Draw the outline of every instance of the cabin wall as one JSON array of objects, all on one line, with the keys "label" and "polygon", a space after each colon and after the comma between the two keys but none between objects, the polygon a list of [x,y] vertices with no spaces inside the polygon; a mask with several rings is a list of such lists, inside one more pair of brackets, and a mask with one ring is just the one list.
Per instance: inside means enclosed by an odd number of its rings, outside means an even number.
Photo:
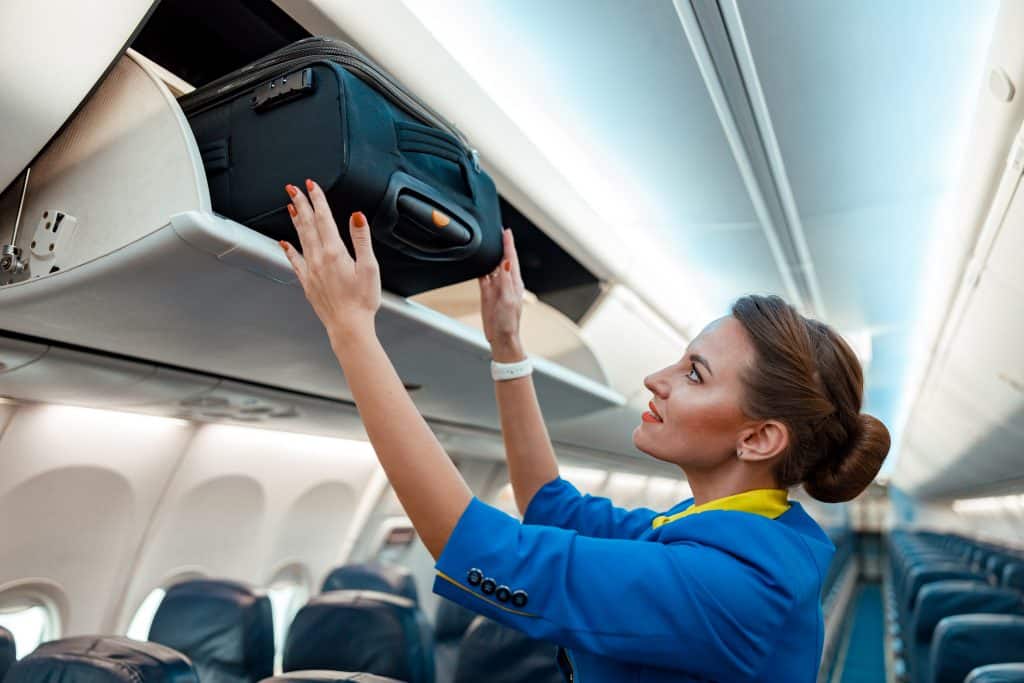
[{"label": "cabin wall", "polygon": [[258,586],[267,586],[282,570],[301,577],[315,593],[324,575],[343,555],[362,496],[380,496],[370,484],[380,469],[368,443],[56,405],[0,405],[0,606],[13,587],[27,583],[62,608],[63,636],[95,632],[122,633],[148,592],[180,576],[194,574],[245,581]]}]

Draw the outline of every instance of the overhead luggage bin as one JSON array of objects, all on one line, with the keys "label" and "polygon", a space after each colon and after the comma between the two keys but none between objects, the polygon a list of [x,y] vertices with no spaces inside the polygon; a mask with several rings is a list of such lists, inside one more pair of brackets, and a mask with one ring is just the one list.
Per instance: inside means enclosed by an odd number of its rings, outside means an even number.
[{"label": "overhead luggage bin", "polygon": [[[130,52],[118,62],[92,97],[34,164],[23,205],[18,191],[10,190],[0,199],[0,241],[8,244],[18,212],[22,217],[16,242],[26,257],[27,270],[0,278],[0,326],[16,333],[325,398],[352,399],[321,324],[309,306],[284,254],[273,240],[212,212],[202,161],[191,130],[175,98],[153,70]],[[376,322],[379,336],[416,403],[427,416],[469,425],[497,427],[497,414],[488,369],[490,349],[482,334],[437,312],[387,292]],[[624,403],[623,397],[606,386],[543,359],[536,359],[536,386],[547,417],[555,422]]]}]

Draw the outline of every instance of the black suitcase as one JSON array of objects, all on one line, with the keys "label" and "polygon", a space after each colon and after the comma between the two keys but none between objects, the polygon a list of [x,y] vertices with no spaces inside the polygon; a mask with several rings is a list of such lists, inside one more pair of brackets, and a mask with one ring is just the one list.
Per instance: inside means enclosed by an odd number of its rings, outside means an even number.
[{"label": "black suitcase", "polygon": [[361,209],[369,218],[385,289],[406,296],[480,276],[496,268],[503,256],[499,202],[493,180],[480,169],[477,155],[455,127],[405,90],[383,70],[346,43],[329,38],[308,38],[293,44],[180,98],[180,103],[195,134],[206,170],[214,211],[272,237],[299,245],[287,209],[286,183],[302,186],[306,177],[316,180],[326,193],[344,240],[350,245],[347,216]]}]

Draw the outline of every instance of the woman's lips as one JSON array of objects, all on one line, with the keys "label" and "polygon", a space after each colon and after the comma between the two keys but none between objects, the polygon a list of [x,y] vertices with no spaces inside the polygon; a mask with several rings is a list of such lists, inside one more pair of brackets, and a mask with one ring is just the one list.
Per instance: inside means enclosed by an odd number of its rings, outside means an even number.
[{"label": "woman's lips", "polygon": [[650,410],[642,414],[642,421],[650,423],[660,423],[663,421],[660,416],[652,400],[649,404]]}]

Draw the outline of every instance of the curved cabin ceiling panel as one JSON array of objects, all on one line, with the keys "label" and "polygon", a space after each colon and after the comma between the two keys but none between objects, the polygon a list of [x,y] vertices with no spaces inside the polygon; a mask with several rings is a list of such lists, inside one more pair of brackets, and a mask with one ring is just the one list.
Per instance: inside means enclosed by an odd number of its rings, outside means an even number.
[{"label": "curved cabin ceiling panel", "polygon": [[[408,7],[563,176],[603,220],[604,226],[585,221],[563,226],[609,261],[609,266],[673,320],[687,320],[694,335],[709,319],[724,314],[734,297],[750,291],[784,292],[784,287],[676,12],[670,2],[623,2],[616,0],[469,4],[446,0],[408,3]],[[495,160],[498,167],[517,163],[512,155]],[[560,202],[558,195],[538,198],[542,203]]]}]

